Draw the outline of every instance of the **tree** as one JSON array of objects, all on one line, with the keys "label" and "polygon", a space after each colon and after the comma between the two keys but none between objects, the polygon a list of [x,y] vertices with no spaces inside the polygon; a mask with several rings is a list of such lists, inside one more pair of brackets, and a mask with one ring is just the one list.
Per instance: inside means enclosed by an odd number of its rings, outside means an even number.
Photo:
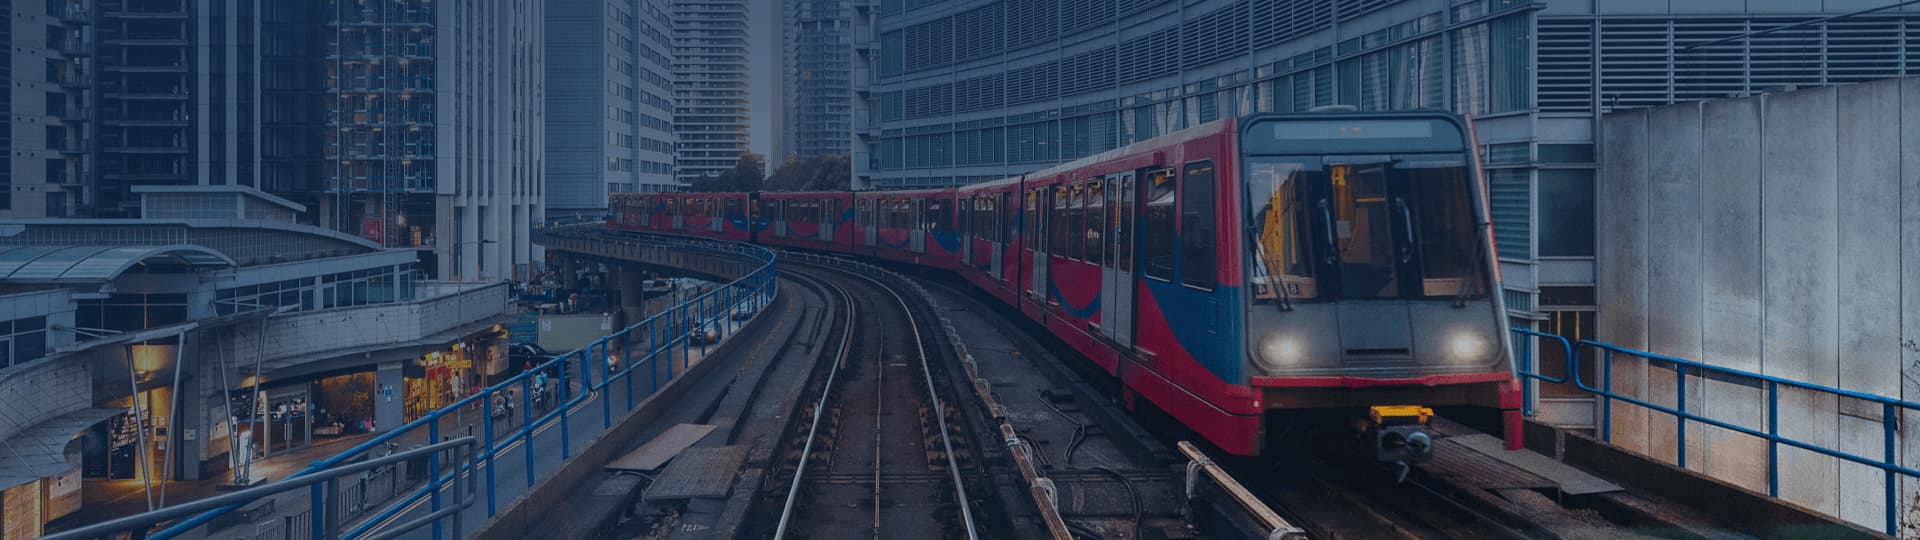
[{"label": "tree", "polygon": [[765,189],[780,191],[841,191],[850,189],[853,174],[850,157],[845,155],[815,156],[804,160],[791,158],[771,175],[765,183]]},{"label": "tree", "polygon": [[694,181],[690,187],[691,192],[741,192],[761,190],[765,177],[765,165],[761,156],[751,152],[743,152],[739,157],[734,167],[718,175],[704,177]]}]

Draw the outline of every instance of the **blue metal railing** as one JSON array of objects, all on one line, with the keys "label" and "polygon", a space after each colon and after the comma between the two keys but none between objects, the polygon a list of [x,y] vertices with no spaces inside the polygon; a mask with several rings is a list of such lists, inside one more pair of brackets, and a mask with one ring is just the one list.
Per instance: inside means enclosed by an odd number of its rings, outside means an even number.
[{"label": "blue metal railing", "polygon": [[[1896,454],[1897,423],[1902,410],[1920,412],[1920,403],[1793,380],[1714,365],[1588,340],[1570,341],[1564,337],[1516,327],[1520,373],[1523,378],[1555,384],[1566,384],[1600,398],[1601,413],[1598,430],[1601,441],[1611,443],[1614,401],[1623,402],[1675,417],[1676,463],[1681,469],[1687,467],[1687,437],[1689,421],[1756,437],[1768,442],[1767,495],[1779,497],[1780,447],[1784,445],[1879,469],[1885,476],[1885,533],[1898,534],[1897,475],[1920,479],[1920,471],[1900,464]],[[1783,387],[1880,405],[1883,428],[1883,452],[1880,458],[1867,457],[1780,435],[1779,404]],[[1765,430],[1750,428],[1690,411],[1686,400],[1688,377],[1749,381],[1765,389]],[[1615,359],[1639,359],[1651,367],[1671,367],[1675,379],[1674,405],[1669,406],[1613,391],[1613,376]],[[1537,338],[1562,349],[1566,362],[1561,376],[1544,375],[1535,366],[1534,340],[1527,337]],[[1598,351],[1601,384],[1597,387],[1583,380],[1580,370],[1585,352]],[[1533,383],[1523,384],[1524,414],[1533,416]]]},{"label": "blue metal railing", "polygon": [[[606,256],[657,256],[669,265],[698,268],[710,274],[740,277],[573,351],[559,356],[333,456],[315,462],[287,478],[299,478],[354,463],[376,449],[425,432],[424,444],[440,444],[442,419],[478,405],[483,434],[479,453],[455,467],[442,467],[437,456],[430,456],[429,470],[436,471],[426,483],[340,535],[347,540],[367,535],[424,499],[436,513],[442,509],[441,491],[478,468],[488,518],[499,511],[494,466],[496,456],[518,444],[525,457],[525,482],[528,490],[538,483],[535,443],[544,427],[557,424],[562,461],[572,456],[571,419],[589,398],[600,397],[603,431],[612,425],[613,408],[609,388],[617,382],[625,386],[625,410],[630,412],[641,403],[634,400],[636,371],[645,370],[648,397],[689,368],[694,354],[704,357],[708,348],[745,323],[735,312],[757,314],[777,296],[777,256],[773,251],[750,244],[664,235],[625,235],[613,240],[565,236],[563,229],[546,229],[551,241],[593,247]],[[520,427],[502,437],[496,431],[492,408],[496,397],[517,392]],[[202,513],[155,533],[154,540],[173,538],[202,526],[243,505],[236,503]],[[540,373],[556,373],[558,399],[551,410],[534,417],[534,380]],[[339,494],[311,499],[314,515],[320,515],[326,502]],[[714,331],[714,339],[700,338],[697,346],[690,337],[695,328]],[[432,522],[434,539],[443,538],[440,521]],[[645,344],[644,356],[628,348],[637,341]]]}]

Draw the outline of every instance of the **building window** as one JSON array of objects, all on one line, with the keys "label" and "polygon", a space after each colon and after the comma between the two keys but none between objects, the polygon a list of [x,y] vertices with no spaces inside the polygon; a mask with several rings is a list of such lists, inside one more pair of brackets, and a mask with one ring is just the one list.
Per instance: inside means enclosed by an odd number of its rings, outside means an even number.
[{"label": "building window", "polygon": [[1589,257],[1595,254],[1595,230],[1594,171],[1581,169],[1547,169],[1539,171],[1539,248],[1541,257]]},{"label": "building window", "polygon": [[46,355],[46,318],[41,316],[20,319],[0,323],[0,332],[5,332],[0,337],[0,366],[8,366],[30,362]]}]

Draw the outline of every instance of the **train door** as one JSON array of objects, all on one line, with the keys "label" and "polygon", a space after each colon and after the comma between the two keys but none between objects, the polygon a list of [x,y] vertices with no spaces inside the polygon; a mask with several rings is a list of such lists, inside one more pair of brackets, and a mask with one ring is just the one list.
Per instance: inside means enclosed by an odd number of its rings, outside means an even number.
[{"label": "train door", "polygon": [[837,200],[827,199],[821,199],[818,203],[820,207],[820,224],[817,239],[823,242],[829,242],[833,240],[839,212]]},{"label": "train door", "polygon": [[990,272],[995,280],[1006,281],[1004,270],[1004,256],[1006,245],[1011,239],[1009,218],[1011,194],[1007,192],[997,193],[997,198],[990,196],[986,201],[991,205],[989,213],[992,229],[990,233],[992,240],[990,244],[991,249]]},{"label": "train door", "polygon": [[931,209],[927,201],[922,199],[913,199],[910,206],[912,212],[910,226],[910,250],[915,253],[925,253],[925,241],[930,229],[931,218],[929,213]]},{"label": "train door", "polygon": [[771,227],[775,237],[785,238],[788,234],[786,224],[786,216],[785,214],[786,200],[774,200],[769,202],[768,209],[771,221]]},{"label": "train door", "polygon": [[[723,232],[726,222],[734,217],[734,212],[738,207],[737,200],[730,199],[709,199],[708,207],[710,218],[708,228],[709,232]],[[732,204],[723,205],[723,201]]]},{"label": "train door", "polygon": [[1051,255],[1048,241],[1051,237],[1050,224],[1051,188],[1041,187],[1028,192],[1028,216],[1032,225],[1032,233],[1028,235],[1026,243],[1030,255],[1032,271],[1029,293],[1039,302],[1047,302],[1048,269]]},{"label": "train door", "polygon": [[671,217],[671,221],[670,225],[673,230],[678,230],[683,227],[684,219],[684,214],[691,209],[689,208],[682,209],[682,200],[677,197],[667,197],[667,210]]},{"label": "train door", "polygon": [[1133,231],[1135,215],[1135,177],[1132,171],[1109,176],[1107,188],[1104,193],[1105,204],[1106,256],[1103,263],[1102,298],[1108,299],[1102,305],[1102,333],[1117,343],[1126,346],[1132,346],[1132,332],[1135,314],[1134,305],[1135,283],[1133,273]]},{"label": "train door", "polygon": [[874,199],[861,199],[857,212],[860,216],[862,244],[870,248],[875,245],[877,236],[875,226],[878,221],[877,214],[880,210],[880,206],[876,204]]}]

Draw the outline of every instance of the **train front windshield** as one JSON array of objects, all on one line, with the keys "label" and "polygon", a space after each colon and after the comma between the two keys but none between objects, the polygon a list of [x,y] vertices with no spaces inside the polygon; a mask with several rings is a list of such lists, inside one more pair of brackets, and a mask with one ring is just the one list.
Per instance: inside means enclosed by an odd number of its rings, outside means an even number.
[{"label": "train front windshield", "polygon": [[[1248,155],[1244,161],[1247,173],[1246,209],[1253,248],[1249,279],[1257,302],[1280,302],[1369,299],[1453,298],[1485,294],[1474,282],[1487,279],[1473,261],[1484,260],[1474,228],[1470,163],[1457,144],[1451,152],[1315,153],[1299,155]],[[1264,147],[1286,147],[1284,139],[1263,144],[1250,135],[1246,146],[1254,152]],[[1367,150],[1376,145],[1363,140],[1344,147]],[[1415,145],[1408,149],[1434,150],[1434,144]],[[1257,124],[1251,134],[1263,132]],[[1325,145],[1326,139],[1307,146]]]}]

